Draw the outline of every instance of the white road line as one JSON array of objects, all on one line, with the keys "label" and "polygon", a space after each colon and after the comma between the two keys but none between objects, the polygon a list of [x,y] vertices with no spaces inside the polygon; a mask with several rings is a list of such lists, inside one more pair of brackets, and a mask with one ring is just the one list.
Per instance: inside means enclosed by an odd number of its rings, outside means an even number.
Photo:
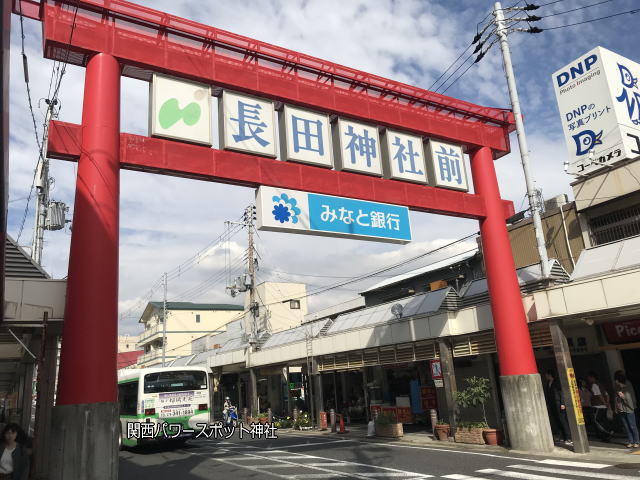
[{"label": "white road line", "polygon": [[263,457],[266,458],[276,460],[286,460],[297,459],[306,458],[313,459],[320,458],[322,457],[308,456],[301,454],[296,454],[294,455],[273,456]]},{"label": "white road line", "polygon": [[[332,440],[334,441],[318,442],[306,443],[291,445],[276,447],[281,449],[284,448],[288,449],[289,448],[312,447],[316,446],[317,445],[330,444],[350,442],[357,442],[354,440]],[[265,448],[265,450],[270,450],[269,448]]]},{"label": "white road line", "polygon": [[606,464],[602,464],[582,462],[567,461],[563,460],[546,459],[539,461],[539,463],[566,466],[585,468],[601,469],[602,468],[610,467],[611,465]]},{"label": "white road line", "polygon": [[367,477],[376,478],[389,478],[393,477],[398,478],[412,479],[421,478],[429,478],[431,475],[422,475],[417,477],[412,474],[407,474],[396,472],[391,472],[389,473],[359,473],[359,474]]},{"label": "white road line", "polygon": [[[370,464],[355,462],[348,461],[344,461],[332,458],[318,456],[314,456],[303,454],[302,453],[298,454],[294,453],[296,459],[309,458],[313,458],[321,460],[325,460],[334,464],[337,462],[347,464],[351,466],[362,466],[374,469],[383,470],[391,472],[395,472],[410,475],[416,477],[427,478],[432,477],[432,475],[424,474],[417,472],[412,472],[394,468],[378,466]],[[352,475],[366,475],[361,473],[351,474]],[[268,458],[281,458],[279,457],[265,457]],[[305,464],[299,464],[302,465],[307,465]]]},{"label": "white road line", "polygon": [[452,474],[450,475],[445,475],[441,477],[455,480],[489,480],[483,477],[478,477],[460,474]]},{"label": "white road line", "polygon": [[525,457],[500,455],[480,452],[475,452],[435,447],[426,447],[383,442],[358,441],[358,443],[373,445],[383,445],[389,447],[413,449],[428,450],[438,452],[445,452],[459,454],[463,454],[485,456],[495,458],[502,458],[512,460],[539,462],[539,460]]},{"label": "white road line", "polygon": [[301,463],[297,465],[303,466],[307,466],[328,467],[344,467],[351,466],[353,465],[349,462],[318,462],[314,463]]},{"label": "white road line", "polygon": [[525,465],[511,465],[506,468],[515,468],[523,470],[531,470],[546,473],[551,473],[587,477],[596,478],[606,480],[638,480],[638,475],[631,476],[627,475],[610,474],[599,472],[584,471],[563,469],[548,468],[544,467]]},{"label": "white road line", "polygon": [[[306,468],[322,472],[324,476],[315,478],[349,477],[360,478],[368,480],[368,477],[361,476],[357,473],[345,473],[336,471],[321,467],[311,466],[304,464],[287,461],[288,460],[279,459],[276,461],[287,464],[290,464],[299,468]],[[259,473],[263,473],[291,480],[292,476],[286,476],[274,473],[256,466],[242,463],[238,463],[234,461],[229,461],[229,459],[222,458],[216,457],[218,458],[209,458],[210,460],[235,466],[248,469]],[[276,459],[274,457],[262,456],[254,454],[245,454],[247,459],[274,460]],[[313,478],[312,476],[317,474],[305,474],[301,476],[306,479]],[[296,457],[297,459],[306,457],[302,454]],[[193,453],[195,455],[203,456],[205,455]],[[185,453],[192,453],[182,450],[180,450]],[[413,474],[417,476],[421,474]]]},{"label": "white road line", "polygon": [[326,478],[343,477],[347,476],[346,474],[342,474],[335,472],[337,473],[331,474],[313,474],[297,475],[289,477],[291,479],[299,479],[297,478],[304,479],[315,478],[319,479]]},{"label": "white road line", "polygon": [[257,468],[298,468],[299,466],[300,465],[290,464],[279,463],[277,464],[271,464],[257,465],[253,465]]},{"label": "white road line", "polygon": [[539,475],[530,474],[518,472],[504,471],[496,469],[484,469],[476,471],[479,473],[488,473],[493,475],[497,475],[505,477],[521,479],[522,480],[569,480],[564,478],[555,476],[554,477]]}]

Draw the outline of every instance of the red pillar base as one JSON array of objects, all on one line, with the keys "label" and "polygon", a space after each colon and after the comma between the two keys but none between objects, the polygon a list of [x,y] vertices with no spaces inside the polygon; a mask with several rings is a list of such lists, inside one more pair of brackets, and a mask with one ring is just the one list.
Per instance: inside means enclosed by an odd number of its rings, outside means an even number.
[{"label": "red pillar base", "polygon": [[495,333],[497,352],[501,375],[500,380],[509,440],[513,449],[528,452],[547,452],[553,449],[553,440],[540,377],[538,373],[521,296],[501,201],[491,150],[484,146],[471,155],[471,165],[475,189],[485,200],[486,216],[480,223],[482,246]]}]

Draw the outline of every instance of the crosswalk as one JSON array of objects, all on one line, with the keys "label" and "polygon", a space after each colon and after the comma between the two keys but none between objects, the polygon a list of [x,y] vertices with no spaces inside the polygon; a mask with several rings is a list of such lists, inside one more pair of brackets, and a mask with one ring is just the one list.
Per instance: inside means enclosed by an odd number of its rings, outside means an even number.
[{"label": "crosswalk", "polygon": [[[498,468],[481,468],[472,472],[443,474],[437,475],[415,471],[330,458],[296,451],[296,445],[287,446],[281,449],[271,448],[264,448],[228,442],[204,443],[194,454],[205,456],[212,460],[259,474],[261,478],[274,477],[288,480],[341,479],[392,480],[446,479],[451,480],[504,480],[508,479],[531,480],[582,480],[586,478],[608,480],[640,480],[637,470],[627,474],[611,473],[611,465],[602,463],[580,462],[558,459],[544,459],[540,460],[520,458],[514,458],[512,464]],[[340,440],[348,446],[353,440]]]},{"label": "crosswalk", "polygon": [[611,480],[638,480],[640,475],[623,475],[603,472],[602,469],[612,466],[607,464],[568,461],[553,459],[537,460],[532,464],[514,464],[501,469],[492,468],[478,469],[473,475],[459,474],[451,474],[440,477],[452,480],[492,480],[505,479],[534,480],[575,480],[586,477],[594,479]]}]

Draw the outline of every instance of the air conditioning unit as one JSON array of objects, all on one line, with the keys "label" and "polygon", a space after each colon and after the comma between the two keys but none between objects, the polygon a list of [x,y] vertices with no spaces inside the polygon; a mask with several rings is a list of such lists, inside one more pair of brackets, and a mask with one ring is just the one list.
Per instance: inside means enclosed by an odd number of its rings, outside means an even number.
[{"label": "air conditioning unit", "polygon": [[568,197],[566,194],[562,194],[554,197],[548,200],[546,200],[544,206],[545,206],[545,210],[550,210],[558,208],[563,205],[568,203]]}]

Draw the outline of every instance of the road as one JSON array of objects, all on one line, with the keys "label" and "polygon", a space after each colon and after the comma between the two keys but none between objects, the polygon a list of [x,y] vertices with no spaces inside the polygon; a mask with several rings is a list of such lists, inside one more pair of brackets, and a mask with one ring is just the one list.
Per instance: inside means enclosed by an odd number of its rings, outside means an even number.
[{"label": "road", "polygon": [[140,450],[120,452],[120,480],[198,480],[220,478],[229,480],[278,478],[290,480],[333,479],[356,479],[379,480],[408,479],[495,480],[506,479],[537,480],[576,480],[581,479],[640,480],[640,462],[618,466],[563,458],[546,458],[507,454],[495,454],[393,442],[383,442],[308,433],[280,435],[278,439],[251,439],[246,436],[241,440],[235,436],[229,439],[193,439],[181,448],[159,447],[148,447]]}]

